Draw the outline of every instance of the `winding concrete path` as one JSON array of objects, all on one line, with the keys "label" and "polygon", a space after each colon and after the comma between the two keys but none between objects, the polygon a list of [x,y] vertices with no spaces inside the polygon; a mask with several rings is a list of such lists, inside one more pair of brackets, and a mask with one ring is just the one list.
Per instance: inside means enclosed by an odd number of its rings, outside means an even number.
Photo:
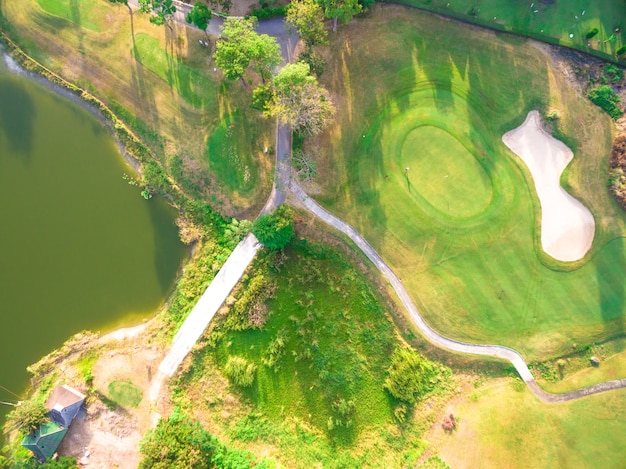
[{"label": "winding concrete path", "polygon": [[308,196],[296,181],[292,179],[289,185],[291,191],[304,205],[306,209],[331,226],[347,235],[361,250],[390,283],[413,321],[427,339],[436,346],[456,352],[494,357],[508,361],[513,365],[520,376],[534,394],[542,401],[551,403],[568,401],[610,390],[626,387],[626,378],[602,383],[565,393],[557,394],[548,393],[540,388],[521,355],[514,350],[503,346],[473,344],[452,340],[441,335],[429,326],[422,317],[399,278],[367,241],[351,226],[330,213]]}]

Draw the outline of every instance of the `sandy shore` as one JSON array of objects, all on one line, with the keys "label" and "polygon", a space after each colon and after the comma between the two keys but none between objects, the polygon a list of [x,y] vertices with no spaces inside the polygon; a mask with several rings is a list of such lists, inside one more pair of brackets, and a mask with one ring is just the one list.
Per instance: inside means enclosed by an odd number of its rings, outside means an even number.
[{"label": "sandy shore", "polygon": [[562,142],[549,135],[542,126],[538,111],[532,110],[521,126],[506,133],[502,138],[503,142],[517,155],[522,159],[530,171],[533,178],[538,197],[540,201],[542,214],[541,223],[541,240],[544,251],[555,259],[562,261],[575,261],[581,259],[589,250],[593,242],[595,227],[593,215],[584,205],[564,190],[560,184],[560,176],[574,156],[571,150]]}]

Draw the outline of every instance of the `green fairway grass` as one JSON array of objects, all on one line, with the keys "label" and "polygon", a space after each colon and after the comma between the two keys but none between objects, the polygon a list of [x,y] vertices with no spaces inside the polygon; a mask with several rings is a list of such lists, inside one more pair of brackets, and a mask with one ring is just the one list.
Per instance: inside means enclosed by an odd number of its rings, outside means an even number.
[{"label": "green fairway grass", "polygon": [[211,170],[219,175],[220,182],[226,186],[230,192],[235,192],[245,195],[258,186],[259,180],[258,162],[254,150],[254,143],[259,136],[258,130],[243,112],[236,111],[225,116],[210,136],[208,141],[206,154]]},{"label": "green fairway grass", "polygon": [[[410,195],[415,191],[417,196],[421,196],[435,208],[452,217],[470,217],[483,211],[489,206],[491,197],[491,181],[474,156],[469,153],[463,145],[446,131],[434,126],[426,125],[414,129],[407,135],[397,156],[398,168],[404,168]],[[409,187],[413,178],[415,187]],[[410,177],[415,173],[417,178]]]},{"label": "green fairway grass", "polygon": [[[584,50],[594,51],[614,57],[615,52],[622,44],[626,44],[626,6],[622,0],[573,0],[549,2],[545,1],[457,0],[449,2],[445,0],[400,0],[396,2],[432,11],[489,27],[509,31]],[[595,37],[587,40],[586,35],[593,28],[600,30]]]},{"label": "green fairway grass", "polygon": [[626,389],[619,390],[584,398],[573,402],[547,405],[539,401],[521,382],[502,381],[489,384],[477,390],[463,403],[451,409],[459,421],[456,431],[442,436],[440,456],[450,467],[467,468],[477,467],[488,468],[546,468],[550,467],[585,468],[621,468],[626,458],[626,447],[623,443],[623,436],[626,432],[626,421],[620,417],[626,413]]},{"label": "green fairway grass", "polygon": [[109,383],[108,389],[110,397],[117,403],[122,406],[136,408],[140,403],[142,399],[142,393],[132,382],[116,380]]},{"label": "green fairway grass", "polygon": [[160,42],[155,38],[145,33],[140,33],[135,36],[133,47],[133,52],[136,60],[158,76],[172,87],[190,104],[196,108],[208,107],[214,104],[216,99],[216,83],[207,76],[208,68],[203,74],[198,70],[188,66],[162,48]]},{"label": "green fairway grass", "polygon": [[[623,214],[606,191],[606,162],[610,152],[611,129],[609,120],[576,94],[550,66],[548,57],[524,41],[502,41],[496,34],[400,7],[382,7],[367,17],[367,36],[358,19],[337,36],[325,82],[337,94],[337,122],[321,140],[306,142],[325,156],[319,164],[324,191],[317,199],[362,232],[400,276],[429,323],[442,334],[465,341],[508,345],[535,359],[567,352],[573,343],[589,343],[623,333],[626,295],[622,280],[626,271],[623,237],[626,232]],[[595,215],[597,227],[593,248],[583,260],[565,265],[544,254],[540,242],[540,211],[533,182],[524,164],[503,145],[501,135],[521,124],[531,109],[546,111],[553,108],[560,110],[559,130],[576,155],[563,177],[563,185]],[[418,154],[429,156],[428,165],[415,159]],[[405,163],[407,152],[415,155],[411,163]],[[407,144],[420,150],[407,151]]]},{"label": "green fairway grass", "polygon": [[91,0],[37,0],[37,3],[43,10],[51,15],[62,18],[83,28],[96,32],[100,32],[106,25],[104,18],[111,8],[102,2],[95,2]]}]

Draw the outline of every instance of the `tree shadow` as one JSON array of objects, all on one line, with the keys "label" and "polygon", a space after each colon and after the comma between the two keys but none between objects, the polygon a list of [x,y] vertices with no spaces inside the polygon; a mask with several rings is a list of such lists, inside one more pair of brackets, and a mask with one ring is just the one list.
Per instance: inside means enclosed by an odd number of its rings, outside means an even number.
[{"label": "tree shadow", "polygon": [[149,82],[148,75],[142,62],[141,54],[136,39],[134,24],[134,15],[133,10],[129,8],[129,12],[131,33],[130,70],[130,83],[132,94],[140,98],[133,101],[141,112],[143,118],[153,129],[155,133],[159,133],[159,115],[153,90]]},{"label": "tree shadow", "polygon": [[25,163],[29,163],[32,151],[34,128],[34,122],[36,111],[32,97],[20,83],[7,81],[4,85],[0,86],[0,130],[4,136],[12,153],[22,158]]},{"label": "tree shadow", "polygon": [[596,270],[596,277],[598,285],[600,314],[604,325],[604,337],[608,339],[624,333],[625,320],[626,288],[624,281],[624,274],[626,270],[626,239],[618,238],[608,243],[601,252],[596,255],[592,262]]},{"label": "tree shadow", "polygon": [[188,249],[179,239],[177,226],[172,221],[175,215],[174,210],[165,203],[160,197],[146,202],[148,205],[148,210],[151,222],[154,244],[154,257],[155,269],[160,288],[160,292],[162,296],[167,295],[173,288],[177,273],[181,266],[183,260],[188,254]]}]

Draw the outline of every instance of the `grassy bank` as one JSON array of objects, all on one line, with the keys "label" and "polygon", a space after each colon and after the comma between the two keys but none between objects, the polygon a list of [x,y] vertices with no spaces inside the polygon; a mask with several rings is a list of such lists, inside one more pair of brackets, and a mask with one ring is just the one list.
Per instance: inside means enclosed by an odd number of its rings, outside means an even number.
[{"label": "grassy bank", "polygon": [[[121,5],[102,0],[75,3],[62,0],[30,1],[17,5],[9,1],[1,3],[2,25],[26,52],[48,68],[99,97],[108,105],[135,131],[157,156],[163,167],[190,196],[209,203],[227,215],[252,216],[256,214],[271,186],[272,158],[264,153],[264,148],[272,146],[271,124],[249,110],[247,94],[240,85],[222,80],[221,74],[214,72],[208,48],[200,46],[197,41],[205,36],[198,31],[175,25],[172,31],[165,27],[156,27],[148,22],[148,18]],[[211,140],[220,139],[226,126],[229,131],[229,140],[222,145],[209,144]]]},{"label": "grassy bank", "polygon": [[626,390],[615,391],[582,399],[569,403],[546,405],[542,403],[518,380],[510,381],[505,380],[491,383],[478,389],[462,402],[454,405],[452,410],[460,423],[454,432],[447,434],[438,430],[429,434],[429,439],[438,440],[441,457],[450,467],[461,468],[483,467],[487,468],[500,467],[522,468],[527,467],[553,467],[586,468],[593,467],[622,468],[626,450],[621,440],[626,428],[626,423],[619,417],[626,412]]},{"label": "grassy bank", "polygon": [[[308,149],[323,155],[319,165],[324,191],[317,199],[360,231],[402,278],[429,323],[445,335],[472,342],[511,345],[532,360],[569,352],[572,343],[586,344],[624,332],[624,294],[621,280],[626,269],[622,237],[626,231],[623,215],[604,186],[612,133],[610,120],[572,90],[561,74],[553,70],[547,57],[523,39],[493,33],[401,7],[383,7],[346,26],[335,36],[325,81],[336,95],[338,112],[336,123],[319,142],[308,142]],[[503,133],[519,125],[531,109],[559,111],[558,131],[577,156],[562,177],[562,184],[592,211],[597,225],[593,248],[581,262],[562,264],[544,254],[540,245],[540,210],[529,171],[500,141]]]},{"label": "grassy bank", "polygon": [[[249,276],[231,300],[228,316],[221,319],[187,366],[194,366],[183,373],[174,391],[175,402],[191,411],[212,432],[224,440],[259,454],[272,456],[285,467],[373,467],[383,464],[387,467],[400,467],[418,459],[427,445],[420,439],[449,395],[450,371],[436,364],[439,375],[434,390],[414,406],[404,404],[391,396],[383,387],[393,351],[404,346],[379,296],[367,284],[363,275],[337,250],[320,245],[299,242],[283,254],[261,254]],[[232,357],[238,357],[256,369],[251,386],[240,386],[228,382],[222,375]],[[257,326],[250,327],[251,316]]]}]

